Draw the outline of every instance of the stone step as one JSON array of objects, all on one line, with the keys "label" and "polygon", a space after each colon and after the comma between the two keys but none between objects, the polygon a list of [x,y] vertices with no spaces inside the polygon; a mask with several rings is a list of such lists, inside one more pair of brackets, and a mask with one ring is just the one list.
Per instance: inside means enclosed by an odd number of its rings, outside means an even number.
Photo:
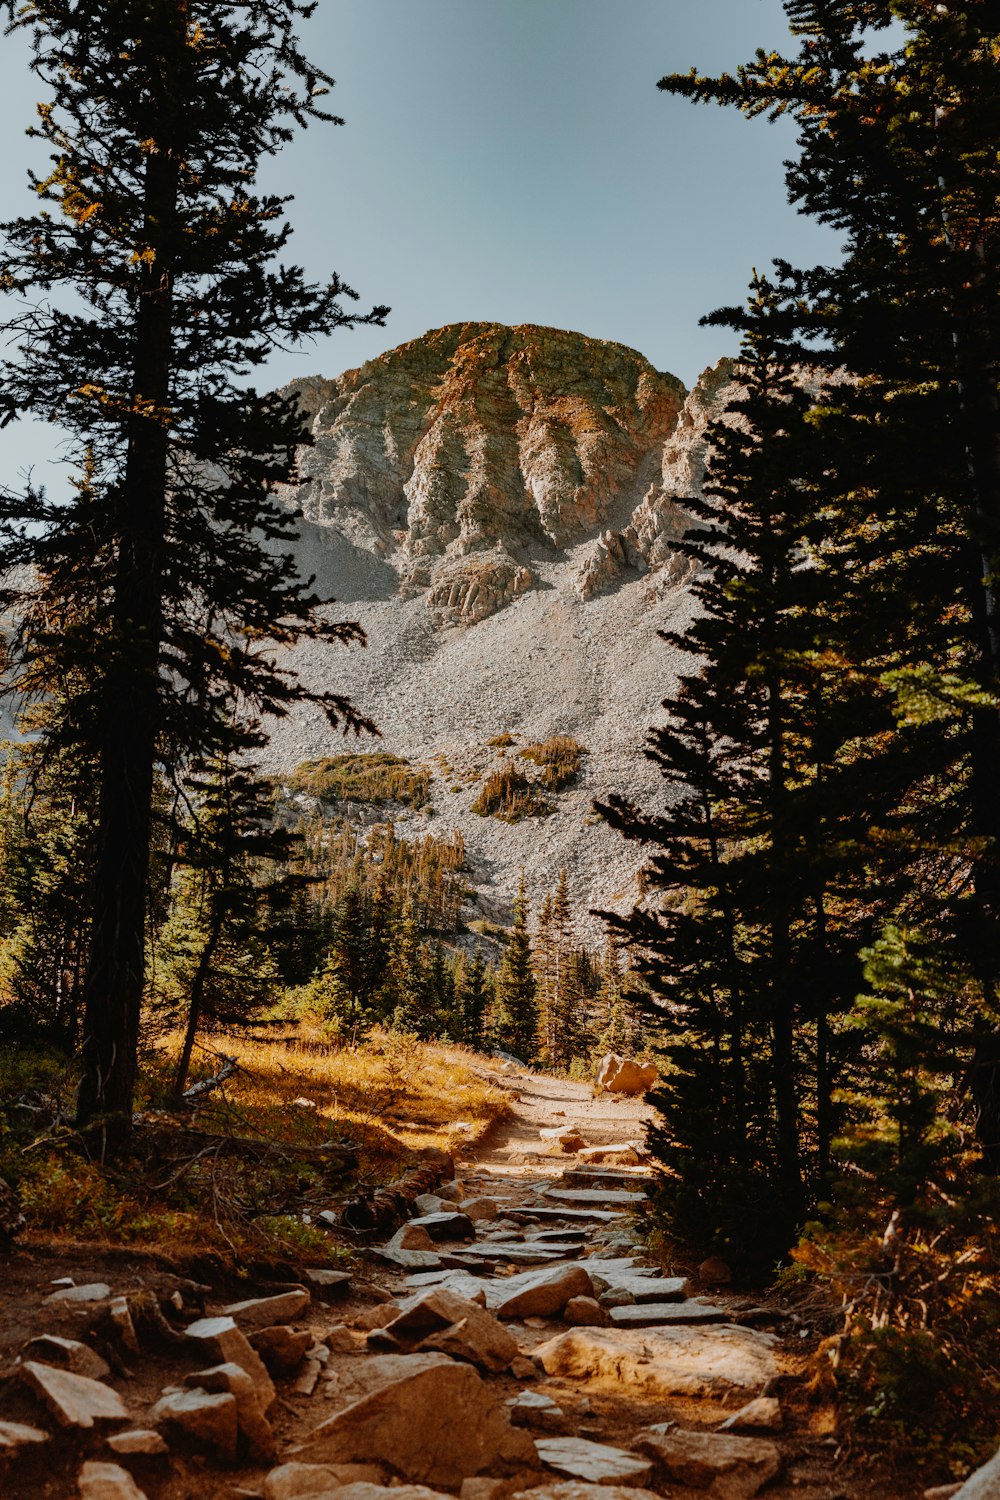
[{"label": "stone step", "polygon": [[593,1205],[596,1207],[602,1205],[636,1208],[646,1200],[645,1192],[632,1192],[622,1189],[587,1189],[565,1188],[555,1186],[546,1190],[544,1196],[575,1206]]},{"label": "stone step", "polygon": [[642,1185],[650,1180],[651,1174],[647,1169],[639,1168],[630,1169],[622,1168],[602,1168],[594,1166],[590,1168],[576,1167],[568,1168],[561,1174],[560,1182],[579,1187],[596,1187],[604,1185],[631,1184]]},{"label": "stone step", "polygon": [[629,1305],[609,1308],[609,1314],[613,1327],[636,1328],[678,1325],[689,1325],[730,1323],[730,1314],[723,1309],[696,1302],[682,1302]]},{"label": "stone step", "polygon": [[604,1224],[616,1222],[624,1217],[623,1211],[617,1210],[543,1207],[539,1206],[531,1209],[509,1210],[505,1216],[516,1222],[526,1222],[534,1219],[542,1223],[553,1222],[580,1223],[600,1223]]}]

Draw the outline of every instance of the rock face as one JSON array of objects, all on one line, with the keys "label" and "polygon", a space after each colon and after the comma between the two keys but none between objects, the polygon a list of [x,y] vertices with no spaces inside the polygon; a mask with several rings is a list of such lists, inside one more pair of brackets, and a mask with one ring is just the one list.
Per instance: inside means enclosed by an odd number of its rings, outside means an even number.
[{"label": "rock face", "polygon": [[[688,562],[676,544],[691,522],[683,501],[698,491],[704,467],[705,425],[722,410],[731,379],[728,365],[707,373],[687,399],[681,383],[626,347],[552,329],[473,323],[436,330],[335,379],[307,378],[294,385],[315,439],[301,454],[301,483],[284,498],[303,509],[297,566],[367,631],[367,651],[305,645],[288,656],[310,684],[346,693],[379,727],[383,739],[358,748],[387,750],[426,766],[432,776],[424,809],[393,812],[402,835],[461,833],[481,905],[473,915],[504,922],[522,865],[529,884],[550,882],[565,865],[576,909],[631,905],[643,852],[592,818],[592,798],[615,792],[647,802],[662,789],[640,746],[678,669],[689,666],[656,633],[682,627],[693,605],[687,592]],[[551,799],[548,816],[508,825],[472,811],[483,783],[505,761],[519,767],[520,749],[556,734],[571,735],[589,750],[574,780]],[[273,727],[266,769],[278,773],[339,750],[319,710],[303,707]],[[508,752],[490,744],[509,730],[516,736]],[[597,918],[582,916],[588,935],[604,936]]]},{"label": "rock face", "polygon": [[598,1068],[597,1085],[606,1091],[631,1096],[642,1096],[655,1084],[658,1075],[655,1065],[644,1065],[610,1052],[602,1058]]},{"label": "rock face", "polygon": [[771,1337],[739,1327],[660,1328],[647,1335],[638,1330],[577,1328],[559,1335],[535,1349],[534,1357],[548,1375],[573,1378],[596,1385],[624,1386],[650,1397],[677,1395],[702,1396],[744,1391],[757,1391],[778,1372]]},{"label": "rock face", "polygon": [[533,542],[563,548],[636,506],[662,466],[663,445],[675,430],[684,395],[679,381],[656,370],[628,348],[550,329],[476,323],[446,326],[331,381],[307,380],[297,388],[313,419],[315,443],[303,466],[305,480],[296,497],[309,519],[336,524],[364,546],[399,557],[405,590],[427,590],[429,607],[445,620],[474,624],[535,584],[534,576],[518,553]]}]

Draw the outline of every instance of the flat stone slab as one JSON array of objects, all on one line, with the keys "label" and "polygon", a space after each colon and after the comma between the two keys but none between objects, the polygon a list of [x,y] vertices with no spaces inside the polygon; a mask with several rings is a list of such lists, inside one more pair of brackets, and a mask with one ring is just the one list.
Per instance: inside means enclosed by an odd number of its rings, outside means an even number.
[{"label": "flat stone slab", "polygon": [[30,1425],[0,1420],[0,1454],[13,1454],[24,1448],[49,1441],[49,1434]]},{"label": "flat stone slab", "polygon": [[541,1223],[548,1222],[587,1223],[615,1223],[623,1217],[622,1211],[596,1208],[586,1209],[581,1208],[537,1206],[529,1209],[512,1209],[507,1211],[507,1217],[516,1222],[536,1220]]},{"label": "flat stone slab", "polygon": [[80,1304],[89,1304],[105,1300],[111,1296],[110,1286],[102,1281],[78,1286],[64,1287],[52,1293],[43,1299],[43,1306],[53,1306]]},{"label": "flat stone slab", "polygon": [[644,1484],[652,1474],[653,1463],[648,1459],[615,1447],[574,1437],[537,1438],[536,1445],[539,1459],[548,1467],[565,1476],[604,1486],[610,1484]]},{"label": "flat stone slab", "polygon": [[257,1331],[263,1328],[287,1323],[297,1318],[308,1308],[310,1300],[309,1293],[304,1289],[293,1289],[271,1296],[246,1300],[231,1304],[223,1309],[223,1315],[232,1317],[238,1326],[245,1332]]},{"label": "flat stone slab", "polygon": [[613,1326],[625,1328],[654,1327],[674,1325],[694,1325],[725,1324],[731,1321],[730,1314],[722,1309],[691,1301],[680,1302],[614,1306],[608,1310]]},{"label": "flat stone slab", "polygon": [[577,1257],[580,1245],[566,1243],[542,1245],[514,1243],[479,1242],[468,1246],[451,1258],[466,1263],[473,1261],[487,1261],[512,1264],[539,1265]]},{"label": "flat stone slab", "polygon": [[81,1500],[146,1500],[145,1494],[138,1486],[130,1473],[119,1465],[109,1462],[91,1460],[83,1464],[78,1480],[78,1493]]},{"label": "flat stone slab", "polygon": [[446,1209],[424,1214],[409,1221],[412,1228],[423,1228],[435,1242],[451,1240],[472,1240],[476,1236],[473,1223],[469,1216],[461,1212]]},{"label": "flat stone slab", "polygon": [[599,1207],[610,1205],[626,1208],[638,1206],[646,1200],[645,1192],[632,1192],[622,1189],[578,1188],[553,1186],[545,1191],[544,1196],[575,1206],[592,1206]]},{"label": "flat stone slab", "polygon": [[21,1377],[63,1428],[92,1429],[97,1423],[119,1423],[128,1420],[128,1412],[117,1392],[95,1379],[28,1360],[20,1368]]},{"label": "flat stone slab", "polygon": [[572,1298],[593,1296],[593,1285],[586,1269],[580,1262],[510,1277],[487,1288],[487,1302],[500,1318],[512,1319],[533,1316],[547,1317],[559,1314]]},{"label": "flat stone slab", "polygon": [[575,1379],[599,1387],[625,1388],[653,1398],[675,1395],[712,1396],[749,1391],[755,1395],[768,1380],[779,1374],[772,1335],[730,1325],[701,1327],[665,1327],[652,1329],[598,1328],[576,1328],[560,1334],[537,1348],[532,1356],[547,1374]]},{"label": "flat stone slab", "polygon": [[584,1228],[575,1229],[562,1227],[555,1229],[538,1231],[531,1235],[531,1244],[571,1243],[577,1245],[586,1241],[588,1231]]}]

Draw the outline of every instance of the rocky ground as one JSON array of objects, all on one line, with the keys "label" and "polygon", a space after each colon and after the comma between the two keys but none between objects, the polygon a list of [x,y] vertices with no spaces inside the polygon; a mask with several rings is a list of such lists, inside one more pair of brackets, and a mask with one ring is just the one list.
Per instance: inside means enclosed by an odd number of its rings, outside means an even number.
[{"label": "rocky ground", "polygon": [[514,1117],[471,1159],[440,1170],[437,1191],[417,1198],[402,1228],[365,1251],[352,1272],[311,1271],[282,1283],[202,1283],[139,1255],[21,1249],[5,1263],[0,1379],[0,1494],[19,1500],[319,1500],[428,1500],[434,1495],[493,1500],[528,1494],[535,1500],[746,1500],[758,1493],[809,1500],[908,1500],[924,1493],[917,1481],[883,1482],[841,1460],[829,1407],[806,1388],[804,1355],[816,1331],[794,1311],[734,1293],[718,1263],[691,1275],[651,1265],[638,1238],[635,1215],[647,1177],[640,1140],[648,1108],[640,1101],[594,1094],[590,1086],[526,1074],[508,1065],[500,1080],[516,1096]]}]

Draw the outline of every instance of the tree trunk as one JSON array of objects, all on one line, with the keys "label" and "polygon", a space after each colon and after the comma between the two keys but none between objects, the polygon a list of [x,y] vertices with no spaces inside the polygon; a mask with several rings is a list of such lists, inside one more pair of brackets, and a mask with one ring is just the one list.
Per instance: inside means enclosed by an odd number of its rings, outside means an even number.
[{"label": "tree trunk", "polygon": [[178,165],[173,155],[153,150],[147,160],[145,183],[146,242],[152,253],[139,272],[132,402],[125,473],[115,498],[117,546],[113,616],[114,635],[103,687],[99,763],[100,786],[94,912],[84,989],[83,1075],[78,1098],[78,1124],[100,1130],[99,1155],[119,1155],[129,1140],[136,1074],[139,1018],[145,976],[145,939],[154,765],[159,725],[162,573],[169,436],[163,415],[169,404],[172,345],[173,281],[170,229],[177,217]]},{"label": "tree trunk", "polygon": [[188,1016],[184,1040],[173,1087],[173,1100],[176,1105],[180,1105],[188,1075],[193,1047],[201,1017],[205,983],[222,932],[223,914],[221,903],[213,901],[210,930],[199,957],[199,961],[191,986]]}]

